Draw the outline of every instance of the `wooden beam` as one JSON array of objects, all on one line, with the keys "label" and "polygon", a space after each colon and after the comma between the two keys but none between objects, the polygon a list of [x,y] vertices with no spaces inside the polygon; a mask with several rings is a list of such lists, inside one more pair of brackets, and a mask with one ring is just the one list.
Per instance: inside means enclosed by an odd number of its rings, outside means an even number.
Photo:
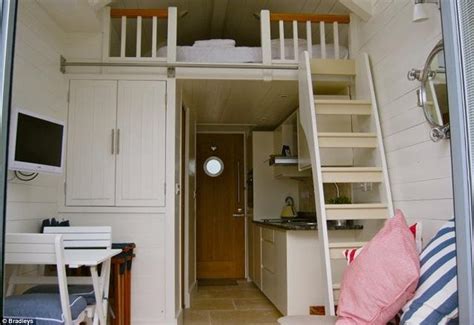
[{"label": "wooden beam", "polygon": [[309,21],[315,23],[325,22],[326,23],[332,23],[336,22],[340,24],[350,24],[350,15],[343,15],[321,14],[303,14],[281,13],[270,13],[270,21],[290,21],[305,22]]},{"label": "wooden beam", "polygon": [[143,18],[149,18],[156,17],[160,19],[167,19],[168,17],[168,10],[166,9],[111,9],[111,13],[110,14],[111,18],[119,18],[123,17],[132,18],[136,18],[140,16]]},{"label": "wooden beam", "polygon": [[369,0],[339,0],[339,2],[359,17],[364,21],[366,22],[372,17],[373,11],[373,6],[371,1]]},{"label": "wooden beam", "polygon": [[211,38],[221,38],[223,37],[225,21],[228,4],[228,0],[214,0],[213,8],[212,13],[212,18],[210,26],[211,34]]}]

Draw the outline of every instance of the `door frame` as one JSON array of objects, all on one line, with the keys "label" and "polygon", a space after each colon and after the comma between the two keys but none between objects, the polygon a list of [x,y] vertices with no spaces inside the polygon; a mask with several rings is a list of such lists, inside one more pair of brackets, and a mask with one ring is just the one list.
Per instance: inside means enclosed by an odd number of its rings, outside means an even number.
[{"label": "door frame", "polygon": [[[245,131],[214,131],[196,130],[196,142],[199,134],[238,134],[243,136],[243,152],[244,170],[243,174],[244,180],[244,215],[245,213],[244,222],[244,240],[245,252],[244,259],[245,271],[244,275],[246,280],[249,281],[249,265],[248,256],[249,258],[248,249],[248,210],[247,187],[246,180],[245,178],[247,174],[247,143],[246,139],[249,133]],[[195,263],[197,262],[197,258],[195,255]],[[197,241],[197,234],[194,235]],[[196,178],[196,182],[198,181]],[[195,231],[197,230],[195,227]]]},{"label": "door frame", "polygon": [[473,277],[474,261],[474,208],[473,204],[474,184],[474,171],[472,170],[474,162],[474,152],[472,152],[474,142],[473,135],[474,122],[469,122],[473,115],[474,108],[472,104],[474,99],[467,89],[474,84],[474,80],[468,78],[473,76],[472,72],[466,71],[466,53],[472,48],[463,36],[460,1],[440,1],[447,77],[450,122],[451,146],[451,152],[456,240],[457,270],[459,313],[459,324],[474,324],[474,281]]},{"label": "door frame", "polygon": [[[0,247],[1,252],[0,261],[0,276],[1,280],[0,289],[3,293],[4,281],[4,246],[6,215],[6,196],[7,174],[8,168],[7,163],[8,159],[8,140],[9,124],[11,105],[11,99],[13,72],[14,47],[17,12],[17,0],[3,0],[0,4],[0,21],[1,25],[0,44],[0,95],[1,107],[0,128],[1,132],[0,145],[0,164],[3,168],[0,169],[0,195],[1,215],[0,230],[1,234]],[[3,316],[3,294],[0,300],[0,310]]]}]

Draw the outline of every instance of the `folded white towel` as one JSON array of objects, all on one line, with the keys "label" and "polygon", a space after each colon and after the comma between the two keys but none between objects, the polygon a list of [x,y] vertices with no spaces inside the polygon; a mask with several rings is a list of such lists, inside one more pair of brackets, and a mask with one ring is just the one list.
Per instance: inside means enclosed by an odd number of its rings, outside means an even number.
[{"label": "folded white towel", "polygon": [[211,39],[209,40],[199,40],[194,42],[193,46],[196,47],[235,47],[236,43],[235,40],[229,39]]}]

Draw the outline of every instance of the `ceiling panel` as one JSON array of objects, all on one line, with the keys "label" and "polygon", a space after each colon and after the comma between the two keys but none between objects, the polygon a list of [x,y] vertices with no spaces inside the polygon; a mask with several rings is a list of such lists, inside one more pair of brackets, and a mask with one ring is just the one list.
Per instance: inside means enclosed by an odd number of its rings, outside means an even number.
[{"label": "ceiling panel", "polygon": [[298,107],[297,81],[275,81],[271,82],[257,81],[215,80],[190,80],[184,82],[183,97],[185,104],[197,112],[197,123],[224,124],[253,124],[263,128],[270,128],[276,126]]}]

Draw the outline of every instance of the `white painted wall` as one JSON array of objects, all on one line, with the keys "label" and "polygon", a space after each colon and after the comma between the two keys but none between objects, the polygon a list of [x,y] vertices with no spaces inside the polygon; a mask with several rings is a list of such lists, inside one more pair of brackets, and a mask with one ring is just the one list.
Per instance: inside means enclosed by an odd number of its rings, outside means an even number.
[{"label": "white painted wall", "polygon": [[[13,81],[12,107],[19,107],[61,120],[65,121],[67,116],[67,84],[64,77],[59,71],[59,56],[62,50],[64,34],[61,30],[35,1],[19,1],[18,8],[18,18],[16,34]],[[61,177],[41,174],[34,180],[30,182],[25,182],[14,179],[13,171],[8,173],[9,179],[7,187],[7,215],[6,232],[38,232],[42,219],[56,216],[56,195],[57,185]]]},{"label": "white painted wall", "polygon": [[263,132],[259,131],[252,133],[252,139],[253,143],[252,147],[253,165],[253,185],[254,201],[253,216],[254,220],[259,220],[273,218],[279,218],[281,213],[282,208],[285,204],[285,198],[289,196],[293,197],[295,204],[295,210],[298,211],[299,205],[298,184],[297,180],[287,178],[277,179],[274,177],[273,168],[269,166],[268,161],[271,154],[274,154],[274,137],[273,132]]},{"label": "white painted wall", "polygon": [[435,6],[429,6],[430,18],[427,22],[412,23],[413,7],[413,0],[376,0],[374,6],[374,16],[366,23],[361,23],[359,31],[359,50],[369,53],[373,70],[376,91],[394,204],[396,208],[402,209],[411,221],[422,221],[424,230],[424,239],[429,240],[440,226],[453,215],[450,155],[449,142],[433,143],[429,137],[429,126],[424,117],[421,109],[417,107],[416,94],[417,83],[406,79],[406,74],[412,67],[421,68],[429,52],[442,37],[439,12]]}]

